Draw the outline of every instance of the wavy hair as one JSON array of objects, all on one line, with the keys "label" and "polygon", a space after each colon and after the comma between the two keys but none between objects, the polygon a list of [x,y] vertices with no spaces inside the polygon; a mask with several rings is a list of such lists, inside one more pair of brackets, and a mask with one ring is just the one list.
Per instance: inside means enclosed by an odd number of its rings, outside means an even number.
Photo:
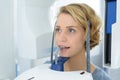
[{"label": "wavy hair", "polygon": [[85,30],[85,35],[86,33],[85,38],[87,35],[88,29],[88,25],[90,22],[90,49],[91,49],[97,45],[99,44],[100,40],[100,31],[101,21],[99,17],[91,7],[86,4],[82,3],[81,4],[79,3],[75,3],[73,4],[69,4],[65,6],[63,6],[60,8],[60,12],[58,13],[58,17],[61,13],[65,13],[71,15],[75,21],[79,23],[80,27],[81,25]]}]

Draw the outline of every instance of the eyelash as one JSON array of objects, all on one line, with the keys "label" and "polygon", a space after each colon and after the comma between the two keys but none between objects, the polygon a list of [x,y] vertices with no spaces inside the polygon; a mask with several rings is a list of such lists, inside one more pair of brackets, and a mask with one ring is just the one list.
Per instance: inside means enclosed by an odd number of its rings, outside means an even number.
[{"label": "eyelash", "polygon": [[74,33],[75,31],[75,29],[70,28],[69,31],[70,33]]},{"label": "eyelash", "polygon": [[[70,33],[74,33],[75,31],[75,29],[69,28],[68,31]],[[57,32],[61,32],[63,31],[59,28],[56,28],[55,30],[55,34]]]},{"label": "eyelash", "polygon": [[56,32],[60,32],[60,28],[56,28],[55,31]]}]

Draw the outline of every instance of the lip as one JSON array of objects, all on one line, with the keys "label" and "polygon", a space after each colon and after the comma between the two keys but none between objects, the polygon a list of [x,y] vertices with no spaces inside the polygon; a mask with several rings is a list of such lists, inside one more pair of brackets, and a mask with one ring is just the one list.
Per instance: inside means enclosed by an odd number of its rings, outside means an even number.
[{"label": "lip", "polygon": [[67,52],[70,48],[69,46],[63,45],[58,45],[60,52],[63,53]]},{"label": "lip", "polygon": [[62,45],[58,45],[59,48],[70,48],[70,46]]}]

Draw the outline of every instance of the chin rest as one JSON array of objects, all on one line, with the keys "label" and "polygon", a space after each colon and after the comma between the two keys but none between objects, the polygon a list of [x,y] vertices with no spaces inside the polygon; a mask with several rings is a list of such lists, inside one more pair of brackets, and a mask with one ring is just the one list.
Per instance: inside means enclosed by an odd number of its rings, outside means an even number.
[{"label": "chin rest", "polygon": [[92,74],[85,71],[70,71],[64,72],[52,70],[51,71],[50,66],[52,64],[43,64],[41,65],[40,65],[25,72],[16,78],[15,80],[94,80],[92,78]]}]

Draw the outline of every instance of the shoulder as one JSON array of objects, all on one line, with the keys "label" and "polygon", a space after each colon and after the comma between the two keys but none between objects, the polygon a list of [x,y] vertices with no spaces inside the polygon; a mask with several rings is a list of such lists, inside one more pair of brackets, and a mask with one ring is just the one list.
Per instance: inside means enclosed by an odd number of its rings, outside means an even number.
[{"label": "shoulder", "polygon": [[95,71],[92,73],[93,79],[94,80],[111,80],[109,75],[103,70],[97,67],[96,67]]}]

